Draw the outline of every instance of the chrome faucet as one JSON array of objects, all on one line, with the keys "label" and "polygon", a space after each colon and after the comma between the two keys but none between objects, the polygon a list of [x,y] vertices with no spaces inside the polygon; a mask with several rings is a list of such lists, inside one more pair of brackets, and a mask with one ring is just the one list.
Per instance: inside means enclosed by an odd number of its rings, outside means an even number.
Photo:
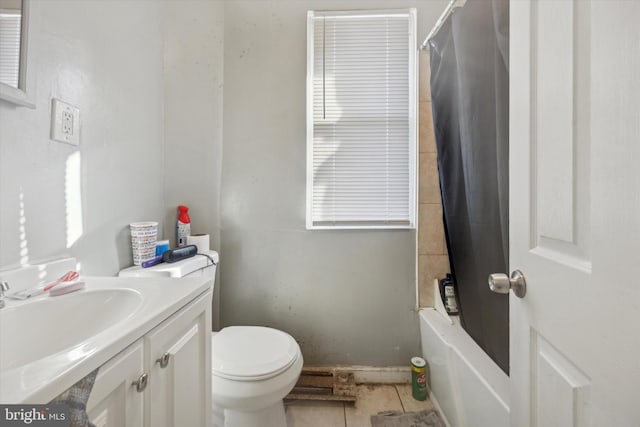
[{"label": "chrome faucet", "polygon": [[9,285],[6,281],[1,281],[0,284],[0,309],[5,307],[5,292],[9,290]]}]

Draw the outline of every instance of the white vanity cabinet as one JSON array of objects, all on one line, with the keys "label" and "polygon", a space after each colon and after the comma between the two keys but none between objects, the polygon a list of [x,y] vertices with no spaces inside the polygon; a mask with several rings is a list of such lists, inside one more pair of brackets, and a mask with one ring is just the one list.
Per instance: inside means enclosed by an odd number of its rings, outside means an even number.
[{"label": "white vanity cabinet", "polygon": [[137,427],[143,425],[144,395],[138,391],[133,383],[139,380],[144,373],[144,355],[143,340],[140,339],[102,366],[99,371],[87,405],[87,411],[89,418],[96,427],[114,426],[127,427]]},{"label": "white vanity cabinet", "polygon": [[210,426],[211,407],[211,291],[207,291],[149,331],[141,338],[114,357],[100,368],[87,408],[90,420],[98,427],[134,427]]},{"label": "white vanity cabinet", "polygon": [[144,337],[146,356],[146,371],[150,373],[150,384],[145,400],[145,427],[202,426],[210,426],[211,403],[211,291],[181,311],[158,326]]}]

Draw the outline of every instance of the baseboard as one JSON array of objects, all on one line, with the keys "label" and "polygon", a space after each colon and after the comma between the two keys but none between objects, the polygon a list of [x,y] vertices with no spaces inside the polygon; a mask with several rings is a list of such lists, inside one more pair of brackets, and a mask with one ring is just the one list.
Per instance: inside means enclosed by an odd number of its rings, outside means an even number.
[{"label": "baseboard", "polygon": [[341,365],[339,366],[306,366],[302,369],[309,371],[322,370],[328,370],[336,372],[353,372],[357,384],[411,384],[411,374],[409,366],[398,366],[380,367],[353,365]]}]

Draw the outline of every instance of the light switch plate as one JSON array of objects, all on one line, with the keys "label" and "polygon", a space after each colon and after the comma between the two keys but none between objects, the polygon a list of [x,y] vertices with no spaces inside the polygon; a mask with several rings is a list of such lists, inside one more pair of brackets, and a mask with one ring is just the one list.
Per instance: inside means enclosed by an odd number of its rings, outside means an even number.
[{"label": "light switch plate", "polygon": [[53,140],[66,143],[73,145],[79,145],[80,140],[79,136],[80,126],[79,109],[73,106],[63,102],[57,99],[53,98],[52,103],[51,134],[50,138]]}]

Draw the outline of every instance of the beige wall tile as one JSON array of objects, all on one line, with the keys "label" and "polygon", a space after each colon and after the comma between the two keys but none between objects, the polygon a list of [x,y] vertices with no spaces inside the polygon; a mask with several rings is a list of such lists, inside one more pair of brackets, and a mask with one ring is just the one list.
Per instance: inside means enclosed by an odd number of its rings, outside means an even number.
[{"label": "beige wall tile", "polygon": [[419,103],[419,152],[436,152],[435,138],[432,115],[432,106],[431,102],[423,101]]},{"label": "beige wall tile", "polygon": [[442,219],[442,208],[440,204],[420,204],[419,209],[419,221],[418,240],[419,254],[429,254],[440,255],[444,253],[443,243],[444,237],[444,229]]},{"label": "beige wall tile", "polygon": [[449,261],[447,255],[426,255],[426,261],[423,272],[424,276],[427,280],[431,280],[435,278],[440,279],[446,277],[446,273],[450,273]]},{"label": "beige wall tile", "polygon": [[423,307],[433,306],[434,285],[433,278],[443,278],[449,271],[448,259],[442,219],[442,209],[437,164],[435,137],[432,116],[432,108],[430,90],[430,59],[428,51],[420,51],[419,56],[419,117],[420,121],[419,132],[419,225],[418,234],[419,276],[418,281],[419,305]]},{"label": "beige wall tile", "polygon": [[419,74],[418,78],[419,82],[419,101],[430,101],[430,57],[428,51],[420,51],[419,56]]},{"label": "beige wall tile", "polygon": [[433,292],[434,280],[435,278],[439,279],[444,278],[449,271],[449,263],[447,255],[420,255],[418,260],[419,264],[419,300],[420,306],[433,306]]},{"label": "beige wall tile", "polygon": [[419,307],[434,307],[434,284],[433,280],[427,281],[429,280],[419,280]]},{"label": "beige wall tile", "polygon": [[436,155],[435,153],[420,153],[419,170],[419,203],[441,203],[441,199],[437,166]]},{"label": "beige wall tile", "polygon": [[418,255],[427,255],[427,223],[429,219],[428,204],[420,203],[418,209]]}]

